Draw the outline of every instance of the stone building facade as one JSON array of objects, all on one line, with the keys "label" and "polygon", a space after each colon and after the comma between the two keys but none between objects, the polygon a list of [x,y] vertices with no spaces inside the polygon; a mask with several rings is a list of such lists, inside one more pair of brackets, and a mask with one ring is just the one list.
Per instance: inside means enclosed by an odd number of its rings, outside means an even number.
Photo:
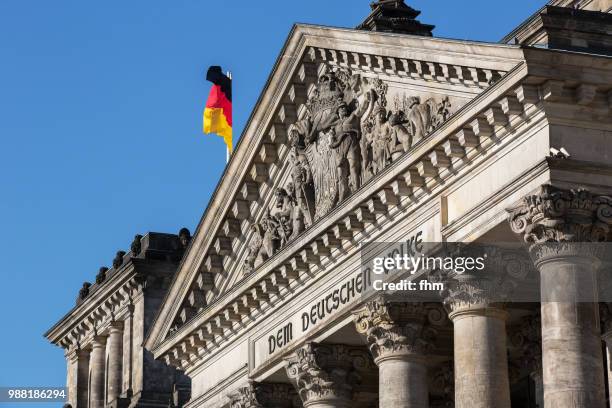
[{"label": "stone building facade", "polygon": [[[610,242],[612,235],[612,8],[609,0],[552,1],[497,44],[434,38],[431,26],[417,21],[418,12],[397,0],[372,2],[370,15],[355,30],[296,24],[291,32],[214,195],[177,270],[143,344],[146,352],[191,379],[191,392],[186,407],[312,407],[603,408],[609,404],[610,354],[605,346],[612,336],[608,299],[599,297],[595,288],[609,284],[610,278],[591,286],[589,301],[577,298],[585,289],[567,279],[574,276],[595,277],[598,266],[608,261],[602,252],[584,250],[586,244]],[[517,273],[536,293],[562,295],[563,301],[502,302],[486,275],[454,276],[455,284],[435,301],[407,300],[395,303],[383,296],[365,298],[366,278],[362,271],[361,244],[368,242],[521,243],[529,272]],[[80,408],[79,391],[78,380],[70,396]],[[505,268],[514,269],[517,263],[507,258]],[[70,350],[60,336],[49,337]],[[71,356],[69,368],[79,367]]]},{"label": "stone building facade", "polygon": [[93,284],[85,281],[78,295],[75,307],[45,334],[50,341],[64,349],[67,365],[68,404],[73,408],[80,407],[96,408],[107,407],[119,408],[136,407],[181,407],[189,397],[190,380],[181,372],[161,361],[155,360],[150,351],[144,348],[143,344],[176,271],[179,262],[191,238],[189,231],[184,229],[177,235],[151,232],[143,236],[136,234],[129,251],[118,251],[112,262],[112,268],[101,267]]}]

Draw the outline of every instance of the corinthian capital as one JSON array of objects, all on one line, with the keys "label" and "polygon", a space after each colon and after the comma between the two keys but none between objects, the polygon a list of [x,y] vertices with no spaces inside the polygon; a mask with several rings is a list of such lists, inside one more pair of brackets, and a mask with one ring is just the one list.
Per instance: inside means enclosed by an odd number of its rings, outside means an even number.
[{"label": "corinthian capital", "polygon": [[296,383],[298,393],[305,406],[311,403],[322,401],[345,400],[351,400],[354,385],[360,384],[361,378],[359,371],[372,366],[370,357],[364,349],[357,347],[311,343],[308,343],[287,359],[288,364],[286,368],[288,376]]},{"label": "corinthian capital", "polygon": [[415,302],[386,302],[383,298],[367,302],[361,309],[354,312],[354,320],[358,332],[365,336],[371,353],[377,363],[382,359],[395,356],[409,356],[416,357],[425,355],[432,347],[432,342],[435,336],[435,331],[427,325],[428,310],[423,303]]},{"label": "corinthian capital", "polygon": [[276,408],[291,408],[293,399],[295,392],[292,386],[288,384],[276,383],[265,383],[249,382],[248,385],[240,388],[228,395],[230,402],[230,408],[261,408],[265,407]]},{"label": "corinthian capital", "polygon": [[511,227],[514,232],[523,236],[525,242],[532,245],[550,242],[601,242],[610,240],[612,220],[612,198],[608,196],[596,195],[586,190],[564,190],[548,185],[544,185],[538,194],[525,196],[519,205],[509,210],[509,220]]}]

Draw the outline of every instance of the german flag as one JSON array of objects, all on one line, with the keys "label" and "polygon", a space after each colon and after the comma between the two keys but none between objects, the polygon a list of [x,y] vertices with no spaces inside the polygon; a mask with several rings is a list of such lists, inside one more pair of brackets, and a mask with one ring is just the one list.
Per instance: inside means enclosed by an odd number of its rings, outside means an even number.
[{"label": "german flag", "polygon": [[214,84],[211,88],[204,112],[203,117],[203,132],[206,134],[215,133],[223,138],[230,153],[233,149],[232,138],[232,110],[231,79],[223,73],[220,66],[210,66],[207,72],[206,79]]}]

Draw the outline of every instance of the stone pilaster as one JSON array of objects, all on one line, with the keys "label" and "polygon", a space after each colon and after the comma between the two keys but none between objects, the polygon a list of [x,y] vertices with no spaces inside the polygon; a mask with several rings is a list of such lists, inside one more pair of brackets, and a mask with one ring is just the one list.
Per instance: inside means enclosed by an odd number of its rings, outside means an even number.
[{"label": "stone pilaster", "polygon": [[293,400],[297,397],[294,387],[288,384],[276,383],[265,383],[251,382],[246,386],[242,387],[233,392],[228,396],[230,400],[230,408],[292,408],[293,404]]},{"label": "stone pilaster", "polygon": [[428,408],[428,394],[427,371],[425,354],[430,347],[435,333],[426,326],[426,309],[423,303],[395,302],[387,302],[383,299],[378,299],[366,303],[363,308],[354,312],[354,319],[358,332],[364,335],[375,363],[379,366],[379,407],[416,408]]},{"label": "stone pilaster", "polygon": [[123,346],[122,375],[123,380],[122,389],[123,391],[121,395],[131,399],[133,392],[133,365],[134,343],[134,304],[128,304],[127,312],[124,317],[123,338]]},{"label": "stone pilaster", "polygon": [[89,374],[90,377],[89,402],[88,408],[103,408],[105,404],[104,403],[105,368],[106,342],[106,337],[102,336],[96,336],[92,343],[92,350],[90,355]]},{"label": "stone pilaster", "polygon": [[358,372],[358,368],[364,368],[371,364],[371,359],[367,352],[361,348],[342,345],[335,345],[308,343],[287,359],[287,374],[295,383],[297,392],[305,407],[328,408],[349,407],[355,385],[359,384],[361,377]]},{"label": "stone pilaster", "polygon": [[108,349],[108,374],[107,372],[108,383],[107,398],[106,396],[107,403],[115,400],[121,395],[122,383],[123,344],[123,322],[113,322],[110,327],[107,347]]},{"label": "stone pilaster", "polygon": [[66,353],[67,365],[68,363],[67,372],[68,403],[69,402],[73,408],[87,408],[88,394],[88,375],[90,354],[88,350],[77,349]]},{"label": "stone pilaster", "polygon": [[593,194],[584,190],[563,190],[547,185],[538,194],[525,197],[518,206],[510,210],[510,223],[514,232],[520,234],[529,245],[530,252],[541,277],[541,304],[544,404],[546,408],[601,408],[605,406],[603,366],[596,287],[596,276],[600,256],[598,243],[609,241],[612,221],[612,198]]},{"label": "stone pilaster", "polygon": [[454,334],[454,352],[455,408],[510,408],[510,394],[506,340],[506,322],[507,314],[501,304],[491,301],[501,298],[499,284],[481,277],[461,275],[449,280],[445,300],[445,304],[450,311],[449,317],[453,324]]}]

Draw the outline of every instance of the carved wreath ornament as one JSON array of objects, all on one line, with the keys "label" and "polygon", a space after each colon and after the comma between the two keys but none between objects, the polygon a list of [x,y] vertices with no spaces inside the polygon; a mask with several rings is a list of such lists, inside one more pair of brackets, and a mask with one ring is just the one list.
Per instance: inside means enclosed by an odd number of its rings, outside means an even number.
[{"label": "carved wreath ornament", "polygon": [[417,142],[434,130],[450,116],[451,103],[447,97],[438,102],[432,98],[423,101],[417,96],[397,96],[394,101],[394,109],[388,109],[387,104],[388,85],[379,79],[368,78],[352,73],[349,69],[328,67],[327,71],[319,77],[316,87],[306,103],[307,115],[288,127],[288,142],[291,181],[276,190],[274,203],[259,222],[253,223],[251,227],[253,233],[245,266],[246,273],[267,259],[342,201],[406,152]]}]

